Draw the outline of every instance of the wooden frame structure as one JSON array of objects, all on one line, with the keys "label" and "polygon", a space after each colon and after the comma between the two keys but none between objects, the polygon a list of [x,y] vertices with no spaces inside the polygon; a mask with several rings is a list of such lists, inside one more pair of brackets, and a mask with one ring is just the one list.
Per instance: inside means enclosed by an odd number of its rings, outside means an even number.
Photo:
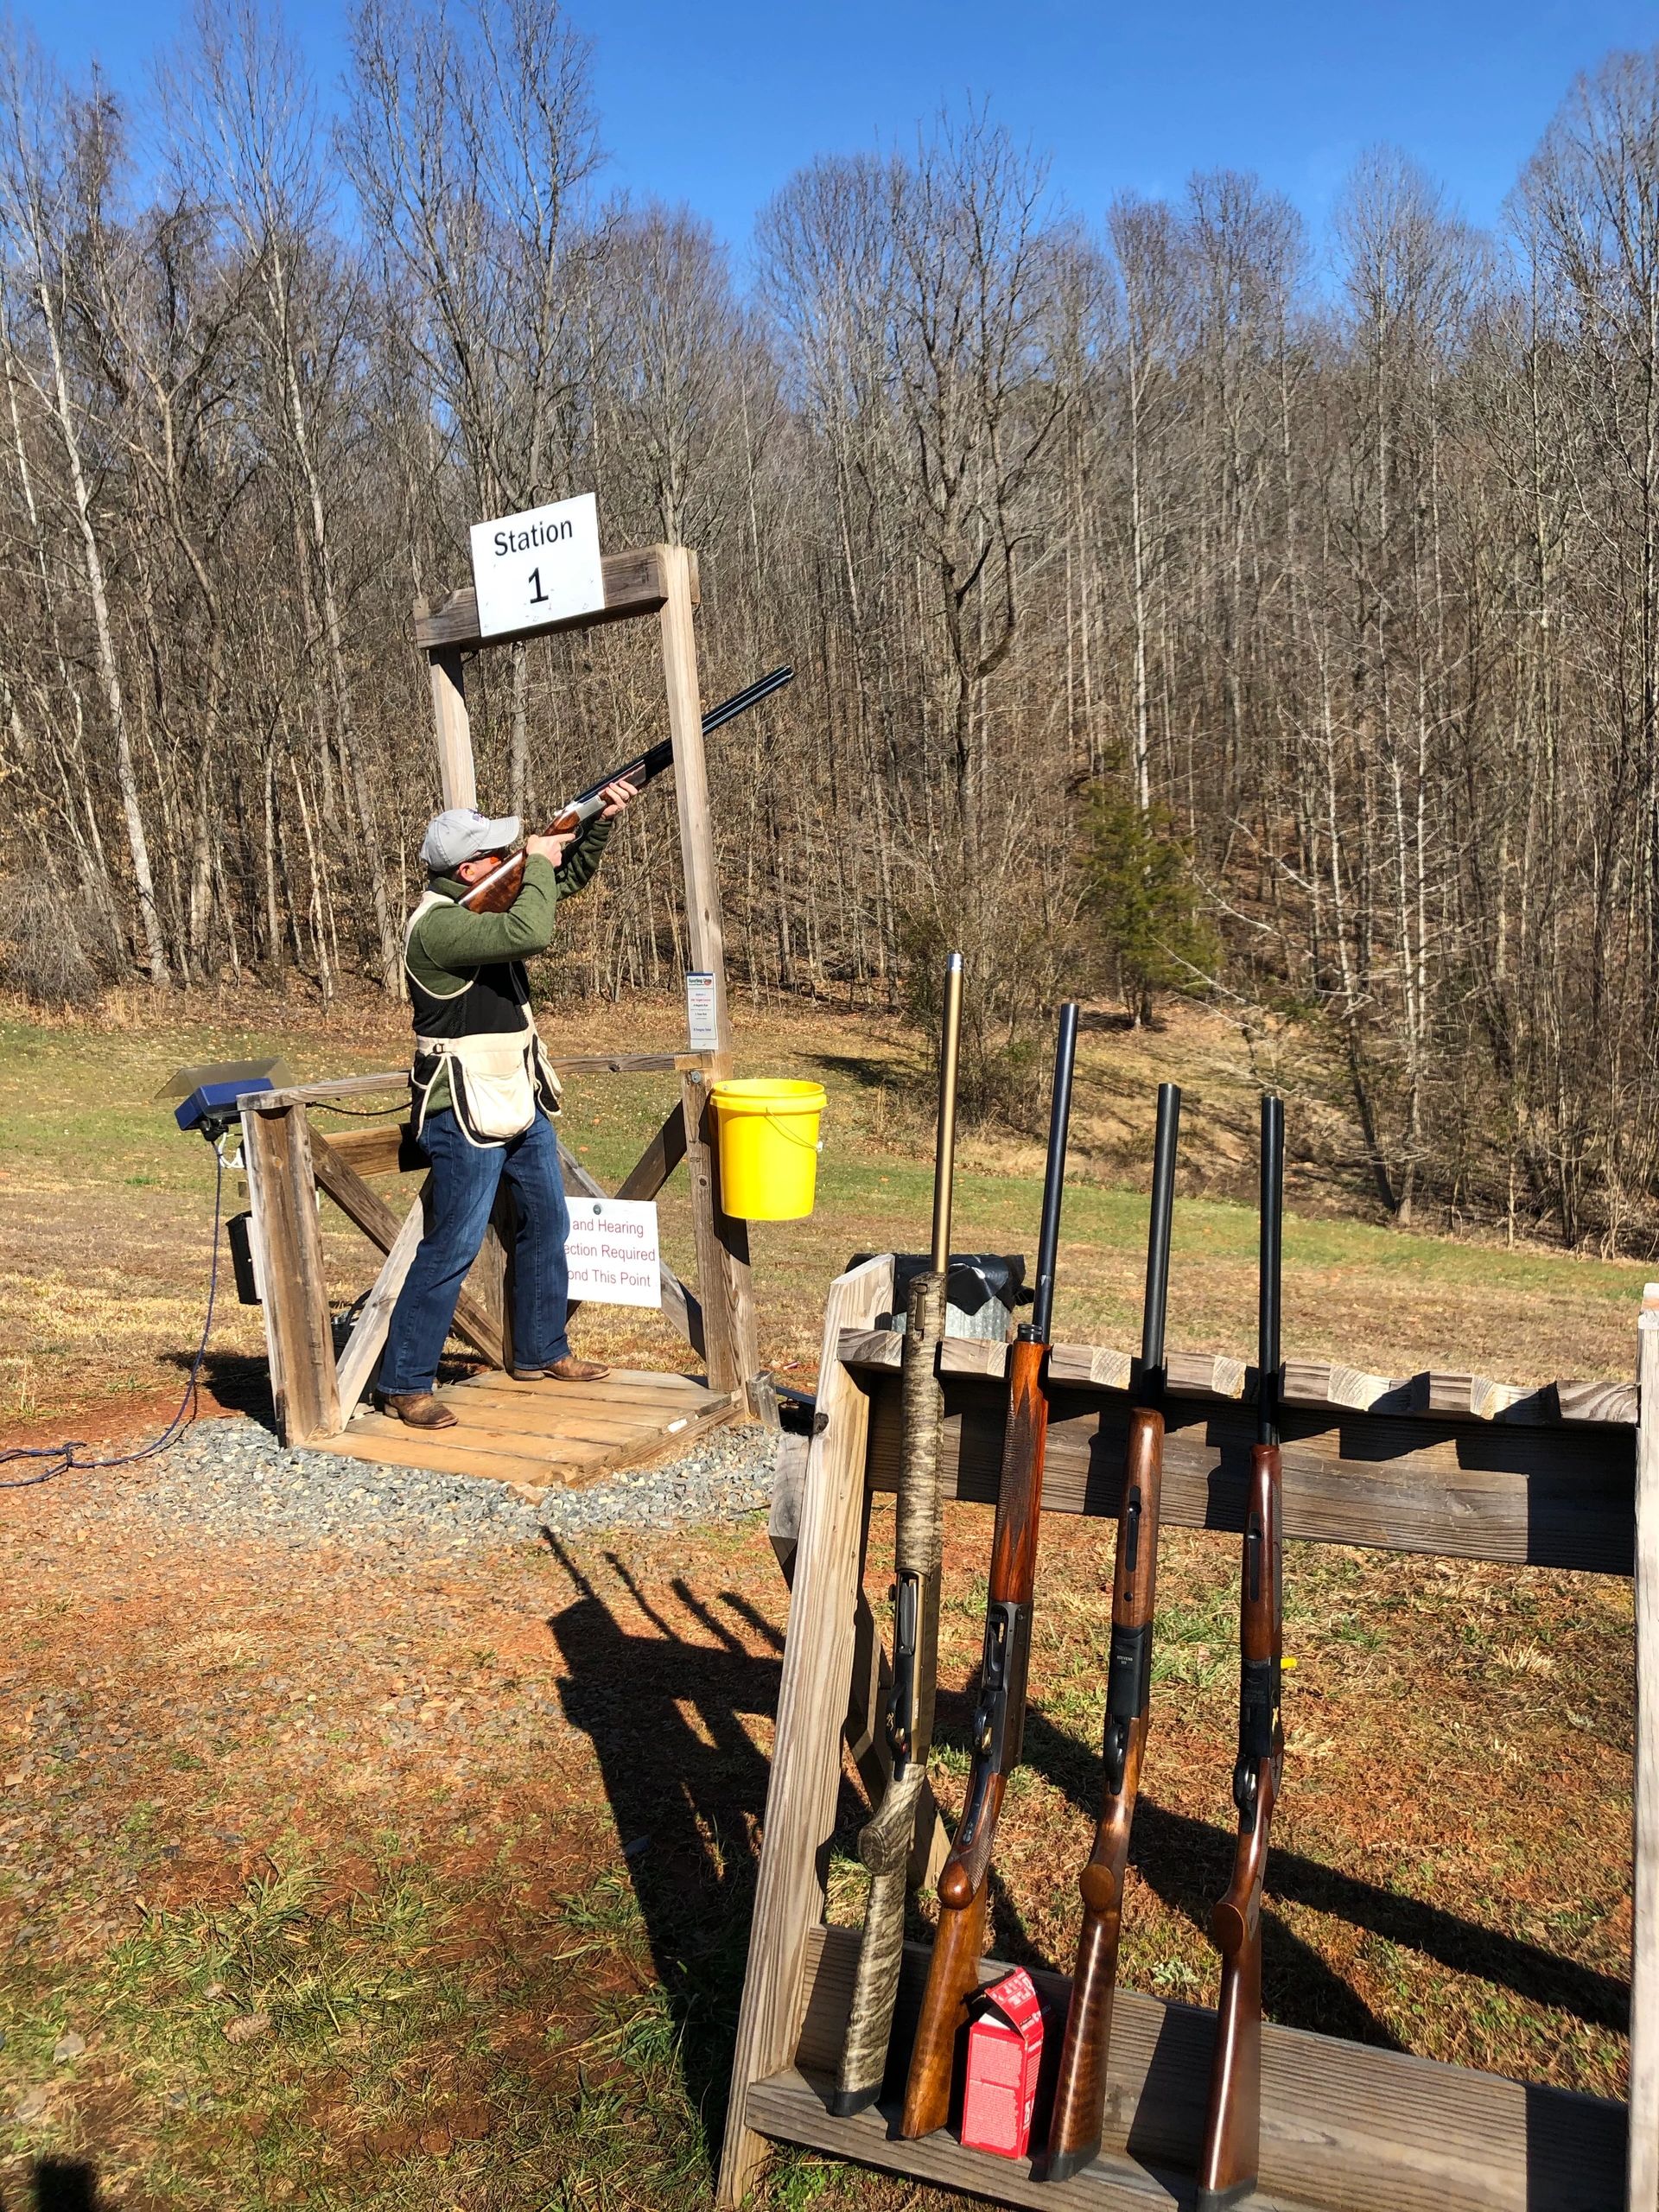
[{"label": "wooden frame structure", "polygon": [[[1659,2212],[1659,1287],[1642,1316],[1640,1395],[1628,1385],[1560,1383],[1531,1392],[1467,1375],[1422,1375],[1405,1382],[1292,1361],[1283,1404],[1284,1522],[1288,1536],[1393,1550],[1636,1576],[1638,1681],[1631,2107],[1572,2094],[1268,2024],[1264,2032],[1262,2190],[1250,2205],[1323,2212]],[[1003,2202],[1076,2212],[1143,2212],[1191,2204],[1210,2068],[1213,2013],[1120,1990],[1114,2017],[1103,2156],[1071,2182],[1038,2181],[1039,2164],[966,2151],[950,2132],[912,2143],[890,2139],[891,2106],[838,2120],[828,2105],[850,1997],[856,1936],[823,1923],[824,1873],[846,1741],[867,1780],[881,1783],[880,1705],[886,1671],[861,1586],[873,1498],[897,1481],[899,1334],[892,1325],[893,1261],[885,1257],[840,1276],[828,1299],[817,1427],[798,1490],[774,1506],[774,1540],[791,1573],[791,1599],[760,1869],[719,2188],[721,2206],[741,2203],[772,2140],[795,2143]],[[1243,1362],[1171,1355],[1162,1517],[1173,1526],[1240,1529],[1254,1421]],[[1132,1365],[1127,1355],[1061,1345],[1052,1351],[1045,1508],[1109,1519],[1117,1511]],[[947,1338],[941,1357],[946,1414],[946,1495],[994,1504],[1007,1400],[1002,1345]],[[909,2047],[926,1954],[909,1945],[894,2032],[895,2056]],[[935,1873],[947,1846],[936,1806],[924,1793],[912,1866]],[[1063,1978],[1037,1976],[1059,2002]]]},{"label": "wooden frame structure", "polygon": [[[560,1147],[567,1189],[591,1196],[652,1199],[683,1160],[690,1179],[698,1287],[696,1294],[664,1268],[663,1313],[706,1364],[709,1392],[722,1418],[745,1411],[772,1418],[775,1405],[759,1365],[747,1226],[721,1210],[709,1087],[731,1069],[732,1041],[694,632],[698,594],[696,556],[683,547],[662,545],[604,556],[605,607],[596,613],[486,639],[480,637],[474,591],[460,589],[435,607],[416,602],[413,635],[428,664],[444,805],[475,805],[475,778],[463,671],[469,656],[533,635],[655,614],[658,618],[683,863],[688,951],[692,968],[714,976],[716,1041],[714,1050],[662,1054],[581,1056],[554,1060],[563,1076],[675,1071],[682,1077],[681,1096],[615,1194],[607,1194],[566,1148]],[[260,1281],[278,1430],[286,1444],[323,1440],[340,1434],[374,1370],[397,1294],[419,1241],[423,1209],[418,1202],[401,1219],[371,1185],[371,1177],[425,1166],[404,1124],[326,1135],[309,1123],[308,1109],[409,1087],[400,1071],[249,1095],[241,1103],[256,1267]],[[315,1202],[322,1191],[384,1254],[383,1266],[343,1351],[335,1359]],[[499,1214],[457,1307],[456,1332],[494,1366],[511,1363],[512,1275]]]}]

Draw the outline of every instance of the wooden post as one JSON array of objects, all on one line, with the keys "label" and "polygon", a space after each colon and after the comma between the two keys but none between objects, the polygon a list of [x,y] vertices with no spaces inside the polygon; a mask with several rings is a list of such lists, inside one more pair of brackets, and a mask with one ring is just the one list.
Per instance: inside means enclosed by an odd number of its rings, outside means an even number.
[{"label": "wooden post", "polygon": [[768,1844],[760,1861],[717,2199],[723,2208],[740,2205],[765,2157],[765,2141],[744,2120],[747,2088],[791,2063],[799,2030],[810,1933],[823,1917],[821,1857],[834,1825],[854,1640],[860,1547],[864,1519],[868,1399],[838,1356],[842,1326],[867,1326],[891,1303],[892,1256],[883,1255],[837,1279],[830,1289],[825,1317],[817,1420],[804,1479],[793,1584],[764,1825]]},{"label": "wooden post", "polygon": [[445,809],[476,807],[476,787],[469,716],[466,701],[462,660],[459,650],[435,650],[429,652],[429,679],[440,765],[442,793]]},{"label": "wooden post", "polygon": [[701,720],[702,711],[694,634],[694,559],[685,547],[665,546],[657,549],[664,594],[659,616],[671,736],[673,741],[690,961],[694,969],[714,976],[717,1046],[705,1072],[687,1075],[683,1092],[684,1122],[710,1389],[723,1393],[745,1389],[760,1372],[747,1224],[726,1215],[720,1206],[717,1160],[707,1085],[731,1072],[732,1039],[726,988],[722,921]]},{"label": "wooden post", "polygon": [[337,1419],[341,1428],[349,1421],[385,1347],[391,1318],[425,1230],[425,1202],[430,1179],[429,1174],[408,1211],[340,1355],[337,1368]]},{"label": "wooden post", "polygon": [[331,1320],[323,1265],[317,1200],[305,1107],[289,1103],[273,1109],[244,1109],[244,1150],[264,1306],[273,1402],[279,1436],[287,1446],[338,1432],[340,1424]]},{"label": "wooden post", "polygon": [[1659,1283],[1645,1287],[1638,1332],[1638,1417],[1635,1520],[1635,1674],[1634,1875],[1626,2212],[1655,2212],[1659,2206]]}]

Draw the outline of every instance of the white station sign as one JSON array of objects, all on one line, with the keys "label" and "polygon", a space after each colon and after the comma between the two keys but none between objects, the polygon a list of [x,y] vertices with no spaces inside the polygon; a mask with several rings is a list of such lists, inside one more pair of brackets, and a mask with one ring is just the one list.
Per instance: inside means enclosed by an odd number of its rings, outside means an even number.
[{"label": "white station sign", "polygon": [[606,604],[594,494],[584,493],[545,506],[473,525],[469,535],[480,637],[531,629],[601,610]]},{"label": "white station sign", "polygon": [[594,1199],[574,1195],[569,1202],[570,1226],[565,1246],[570,1299],[648,1307],[661,1306],[661,1284],[657,1205],[652,1202]]}]

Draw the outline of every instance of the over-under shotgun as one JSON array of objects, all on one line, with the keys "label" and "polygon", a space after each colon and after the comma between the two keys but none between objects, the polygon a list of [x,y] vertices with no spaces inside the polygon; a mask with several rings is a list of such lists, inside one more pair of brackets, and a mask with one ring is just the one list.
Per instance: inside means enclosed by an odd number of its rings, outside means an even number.
[{"label": "over-under shotgun", "polygon": [[1021,1742],[1048,1408],[1044,1370],[1051,1325],[1077,1017],[1075,1002],[1062,1008],[1055,1068],[1033,1307],[1008,1351],[1009,1403],[996,1510],[982,1658],[973,1727],[972,1761],[963,1815],[938,1884],[939,1920],[907,2082],[900,2135],[915,2139],[944,2126],[949,2116],[956,2046],[984,1948],[991,1851],[1009,1772],[1018,1760]]},{"label": "over-under shotgun", "polygon": [[1103,1744],[1103,1806],[1090,1856],[1080,1877],[1083,1918],[1048,2139],[1047,2178],[1066,2180],[1091,2162],[1100,2148],[1125,1878],[1148,1716],[1164,1433],[1165,1326],[1180,1091],[1166,1083],[1159,1090],[1141,1361],[1129,1422],[1116,1553]]},{"label": "over-under shotgun", "polygon": [[[570,836],[603,810],[605,790],[613,783],[627,781],[639,790],[673,765],[673,741],[669,738],[611,771],[560,809],[543,834]],[[525,859],[523,850],[512,855],[472,886],[458,903],[474,912],[502,912],[513,904],[522,887]],[[785,664],[772,671],[714,709],[701,721],[705,738],[792,680],[793,668]]]},{"label": "over-under shotgun", "polygon": [[947,1301],[963,965],[960,953],[951,953],[947,967],[941,1052],[931,1246],[929,1268],[912,1279],[901,1354],[902,1452],[896,1502],[893,1675],[885,1726],[892,1772],[880,1804],[859,1836],[859,1853],[872,1877],[849,2022],[831,2110],[847,2117],[874,2102],[882,2086],[902,1956],[908,1864],[931,1742],[935,1698],[943,1528],[939,1475],[944,1403],[938,1365]]},{"label": "over-under shotgun", "polygon": [[1268,1096],[1262,1104],[1257,1440],[1253,1450],[1243,1552],[1238,1754],[1232,1783],[1239,1830],[1232,1878],[1212,1917],[1212,1932],[1222,1957],[1221,1995],[1195,2212],[1222,2212],[1254,2190],[1259,2171],[1262,2014],[1262,1904],[1271,1821],[1281,1777],[1283,1742],[1281,1707],[1282,1595],[1279,1410],[1281,1392],[1280,1312],[1283,1140],[1283,1102]]}]

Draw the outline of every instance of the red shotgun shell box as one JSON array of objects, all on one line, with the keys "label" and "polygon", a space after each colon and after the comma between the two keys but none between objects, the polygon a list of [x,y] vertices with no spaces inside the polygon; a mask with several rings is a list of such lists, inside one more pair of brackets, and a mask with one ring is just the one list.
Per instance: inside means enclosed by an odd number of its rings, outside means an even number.
[{"label": "red shotgun shell box", "polygon": [[961,2139],[965,2146],[1016,2158],[1027,2155],[1044,2039],[1044,2024],[1040,2001],[1030,1976],[1023,1968],[978,1993],[984,2009],[969,2024]]}]

